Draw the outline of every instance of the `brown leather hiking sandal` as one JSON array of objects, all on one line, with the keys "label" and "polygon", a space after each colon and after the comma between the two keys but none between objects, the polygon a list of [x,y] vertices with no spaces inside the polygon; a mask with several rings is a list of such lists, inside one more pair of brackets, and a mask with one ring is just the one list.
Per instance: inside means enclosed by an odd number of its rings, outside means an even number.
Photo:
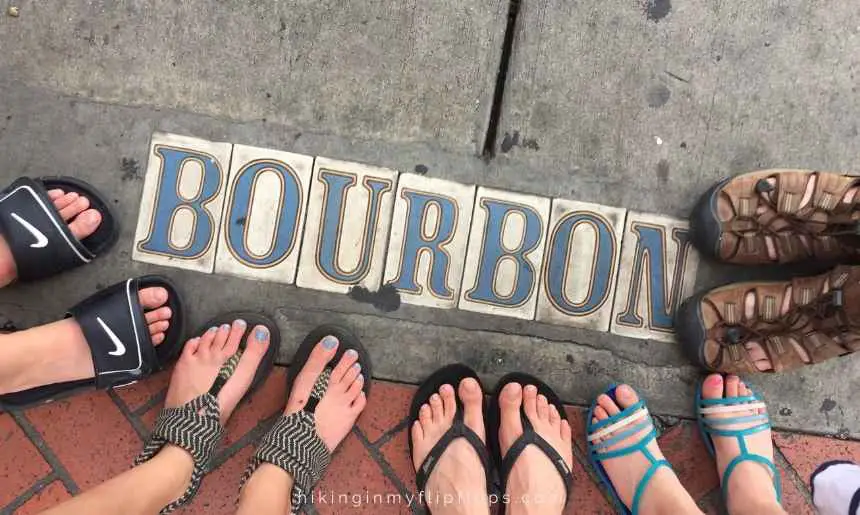
[{"label": "brown leather hiking sandal", "polygon": [[728,285],[695,295],[680,306],[676,313],[675,326],[679,341],[691,359],[706,369],[725,373],[742,374],[761,372],[783,372],[851,353],[860,349],[860,266],[840,266],[824,274],[779,282],[749,282]]},{"label": "brown leather hiking sandal", "polygon": [[836,263],[860,258],[860,195],[855,195],[855,188],[860,187],[860,178],[831,172],[774,169],[746,173],[722,180],[706,191],[693,210],[690,222],[692,240],[701,253],[721,261],[738,264],[768,264],[797,262],[813,259]]}]

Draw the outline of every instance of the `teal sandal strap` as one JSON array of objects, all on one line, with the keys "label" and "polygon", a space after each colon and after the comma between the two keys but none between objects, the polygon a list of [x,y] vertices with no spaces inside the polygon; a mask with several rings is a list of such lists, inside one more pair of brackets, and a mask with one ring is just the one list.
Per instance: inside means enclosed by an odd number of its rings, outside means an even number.
[{"label": "teal sandal strap", "polygon": [[649,482],[660,468],[666,467],[671,470],[671,466],[669,462],[665,460],[655,460],[640,480],[636,488],[631,505],[631,514],[636,515],[639,511],[639,504]]},{"label": "teal sandal strap", "polygon": [[726,468],[721,479],[722,490],[724,499],[728,500],[728,481],[731,474],[739,464],[748,461],[759,463],[767,467],[772,475],[777,502],[781,504],[782,494],[780,475],[773,461],[763,456],[744,451],[730,462]]}]

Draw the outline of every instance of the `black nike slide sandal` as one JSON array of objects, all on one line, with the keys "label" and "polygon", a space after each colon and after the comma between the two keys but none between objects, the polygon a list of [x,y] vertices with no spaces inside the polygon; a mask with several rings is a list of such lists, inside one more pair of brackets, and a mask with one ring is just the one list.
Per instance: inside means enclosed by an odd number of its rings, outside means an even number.
[{"label": "black nike slide sandal", "polygon": [[[120,232],[118,219],[105,198],[92,186],[81,180],[68,177],[47,177],[36,179],[20,177],[0,193],[0,231],[9,246],[17,267],[17,280],[27,282],[45,278],[90,262],[99,255],[105,253],[116,241]],[[67,193],[74,192],[90,200],[90,208],[100,212],[102,221],[94,233],[80,241],[74,236],[46,192],[51,189],[61,189]]]},{"label": "black nike slide sandal", "polygon": [[[62,398],[82,390],[93,389],[107,389],[131,384],[162,369],[177,357],[183,342],[184,306],[178,290],[169,279],[159,276],[144,276],[123,281],[100,291],[70,309],[68,315],[74,318],[81,328],[92,353],[95,377],[89,379],[51,384],[0,396],[0,407],[18,409]],[[138,292],[147,287],[162,287],[168,291],[168,300],[166,304],[172,312],[164,341],[157,346],[153,345],[146,322],[144,310],[139,301]]]},{"label": "black nike slide sandal", "polygon": [[[508,477],[516,461],[528,445],[534,445],[548,457],[555,467],[562,478],[566,489],[566,500],[570,500],[573,483],[573,474],[561,455],[553,448],[551,444],[534,431],[532,424],[528,419],[522,407],[520,413],[524,433],[512,444],[506,455],[502,457],[501,448],[499,440],[499,431],[501,423],[501,412],[499,402],[499,398],[503,388],[509,383],[518,383],[524,387],[528,385],[537,386],[538,394],[546,397],[549,403],[556,407],[561,418],[567,421],[567,416],[562,402],[555,392],[545,383],[533,376],[525,373],[515,372],[506,375],[500,379],[490,399],[490,404],[487,417],[487,431],[491,454],[499,472],[501,491],[506,492]],[[506,506],[502,503],[502,514]]]},{"label": "black nike slide sandal", "polygon": [[248,344],[247,340],[256,325],[262,325],[268,328],[270,335],[269,345],[250,386],[238,403],[236,409],[248,400],[259,386],[263,384],[272,370],[275,356],[280,342],[280,334],[274,321],[262,314],[247,312],[231,312],[219,315],[210,321],[199,334],[211,327],[218,327],[224,324],[230,324],[237,319],[245,320],[247,325],[242,337],[239,350],[222,365],[212,387],[205,393],[178,407],[162,409],[141,453],[136,457],[133,465],[137,466],[153,458],[166,444],[170,443],[184,449],[192,456],[194,464],[189,485],[182,495],[159,511],[162,515],[170,513],[192,501],[198,493],[203,477],[210,471],[212,459],[224,433],[224,428],[220,420],[221,413],[217,397],[222,388],[234,374],[240,359]]},{"label": "black nike slide sandal", "polygon": [[[484,469],[488,494],[493,493],[492,465],[486,445],[472,429],[465,425],[464,418],[464,407],[457,393],[460,382],[464,379],[470,377],[475,379],[481,387],[481,391],[484,392],[483,386],[476,372],[464,364],[452,364],[439,369],[430,376],[421,384],[413,397],[409,413],[410,427],[418,419],[421,406],[428,403],[431,396],[439,391],[442,385],[449,384],[454,388],[457,406],[456,414],[452,425],[432,448],[416,472],[416,485],[419,492],[424,492],[428,480],[443,453],[455,439],[464,438],[476,451]],[[410,456],[414,456],[412,433],[408,431],[408,439]]]},{"label": "black nike slide sandal", "polygon": [[291,513],[298,513],[311,496],[314,485],[320,480],[331,461],[331,454],[317,433],[315,414],[316,407],[327,391],[331,372],[346,351],[353,350],[358,354],[358,362],[366,379],[363,385],[365,396],[369,395],[372,373],[372,365],[369,355],[359,339],[345,328],[334,325],[324,325],[316,328],[307,335],[297,350],[290,365],[287,378],[288,392],[291,390],[296,378],[305,365],[312,351],[325,336],[335,336],[339,342],[336,354],[318,377],[303,409],[289,415],[281,415],[273,426],[261,439],[240,483],[240,490],[261,463],[270,463],[286,471],[293,479],[293,488],[291,494]]},{"label": "black nike slide sandal", "polygon": [[211,327],[218,327],[225,324],[231,325],[236,319],[242,319],[247,323],[246,328],[241,340],[239,351],[232,357],[228,361],[221,370],[231,374],[220,374],[210,393],[217,394],[229,378],[247,346],[247,341],[255,327],[259,325],[266,327],[269,331],[269,346],[258,368],[251,385],[240,403],[245,402],[262,385],[273,369],[276,355],[280,346],[280,333],[276,322],[264,314],[253,312],[236,311],[222,314],[208,321],[196,334],[201,335]]}]

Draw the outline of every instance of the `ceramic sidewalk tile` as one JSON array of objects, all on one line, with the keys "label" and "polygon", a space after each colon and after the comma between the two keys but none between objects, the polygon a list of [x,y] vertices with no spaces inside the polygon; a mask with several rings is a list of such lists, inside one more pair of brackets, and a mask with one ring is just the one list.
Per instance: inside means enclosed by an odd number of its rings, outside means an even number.
[{"label": "ceramic sidewalk tile", "polygon": [[440,179],[423,177],[415,174],[402,174],[399,178],[389,241],[384,283],[392,285],[400,292],[401,302],[441,308],[455,308],[458,302],[474,201],[475,187]]},{"label": "ceramic sidewalk tile", "polygon": [[214,271],[217,239],[232,147],[231,143],[219,143],[178,135],[156,132],[152,137],[133,251],[133,260],[209,273]]},{"label": "ceramic sidewalk tile", "polygon": [[301,287],[343,293],[357,285],[375,291],[380,287],[385,265],[384,258],[386,252],[398,172],[390,169],[317,157],[314,164],[307,215],[296,284]]},{"label": "ceramic sidewalk tile", "polygon": [[629,211],[627,216],[621,254],[621,263],[616,290],[611,329],[614,334],[638,338],[660,340],[670,342],[674,341],[673,320],[674,311],[680,301],[686,298],[694,287],[699,259],[698,254],[690,243],[688,222],[664,216]]},{"label": "ceramic sidewalk tile", "polygon": [[551,219],[538,298],[537,321],[604,331],[609,329],[619,263],[626,210],[621,208],[560,199],[553,199]]},{"label": "ceramic sidewalk tile", "polygon": [[262,280],[291,284],[295,281],[314,157],[310,156],[234,144],[222,218],[223,230],[219,231],[215,272]]},{"label": "ceramic sidewalk tile", "polygon": [[479,187],[476,196],[463,279],[459,308],[465,310],[524,319],[534,319],[540,277],[550,211],[550,199],[488,188]]}]

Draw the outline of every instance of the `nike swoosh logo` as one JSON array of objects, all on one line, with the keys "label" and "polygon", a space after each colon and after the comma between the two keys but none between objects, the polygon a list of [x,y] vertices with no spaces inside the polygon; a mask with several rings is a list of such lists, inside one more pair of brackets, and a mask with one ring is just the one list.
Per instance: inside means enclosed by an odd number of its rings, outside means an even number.
[{"label": "nike swoosh logo", "polygon": [[18,222],[29,232],[35,237],[36,241],[29,246],[32,248],[43,248],[47,246],[48,242],[48,238],[44,234],[31,224],[13,211],[11,214],[12,218]]},{"label": "nike swoosh logo", "polygon": [[126,352],[126,347],[118,337],[106,324],[100,317],[95,318],[99,324],[113,344],[115,345],[116,349],[107,353],[110,355],[115,356],[123,356]]}]

